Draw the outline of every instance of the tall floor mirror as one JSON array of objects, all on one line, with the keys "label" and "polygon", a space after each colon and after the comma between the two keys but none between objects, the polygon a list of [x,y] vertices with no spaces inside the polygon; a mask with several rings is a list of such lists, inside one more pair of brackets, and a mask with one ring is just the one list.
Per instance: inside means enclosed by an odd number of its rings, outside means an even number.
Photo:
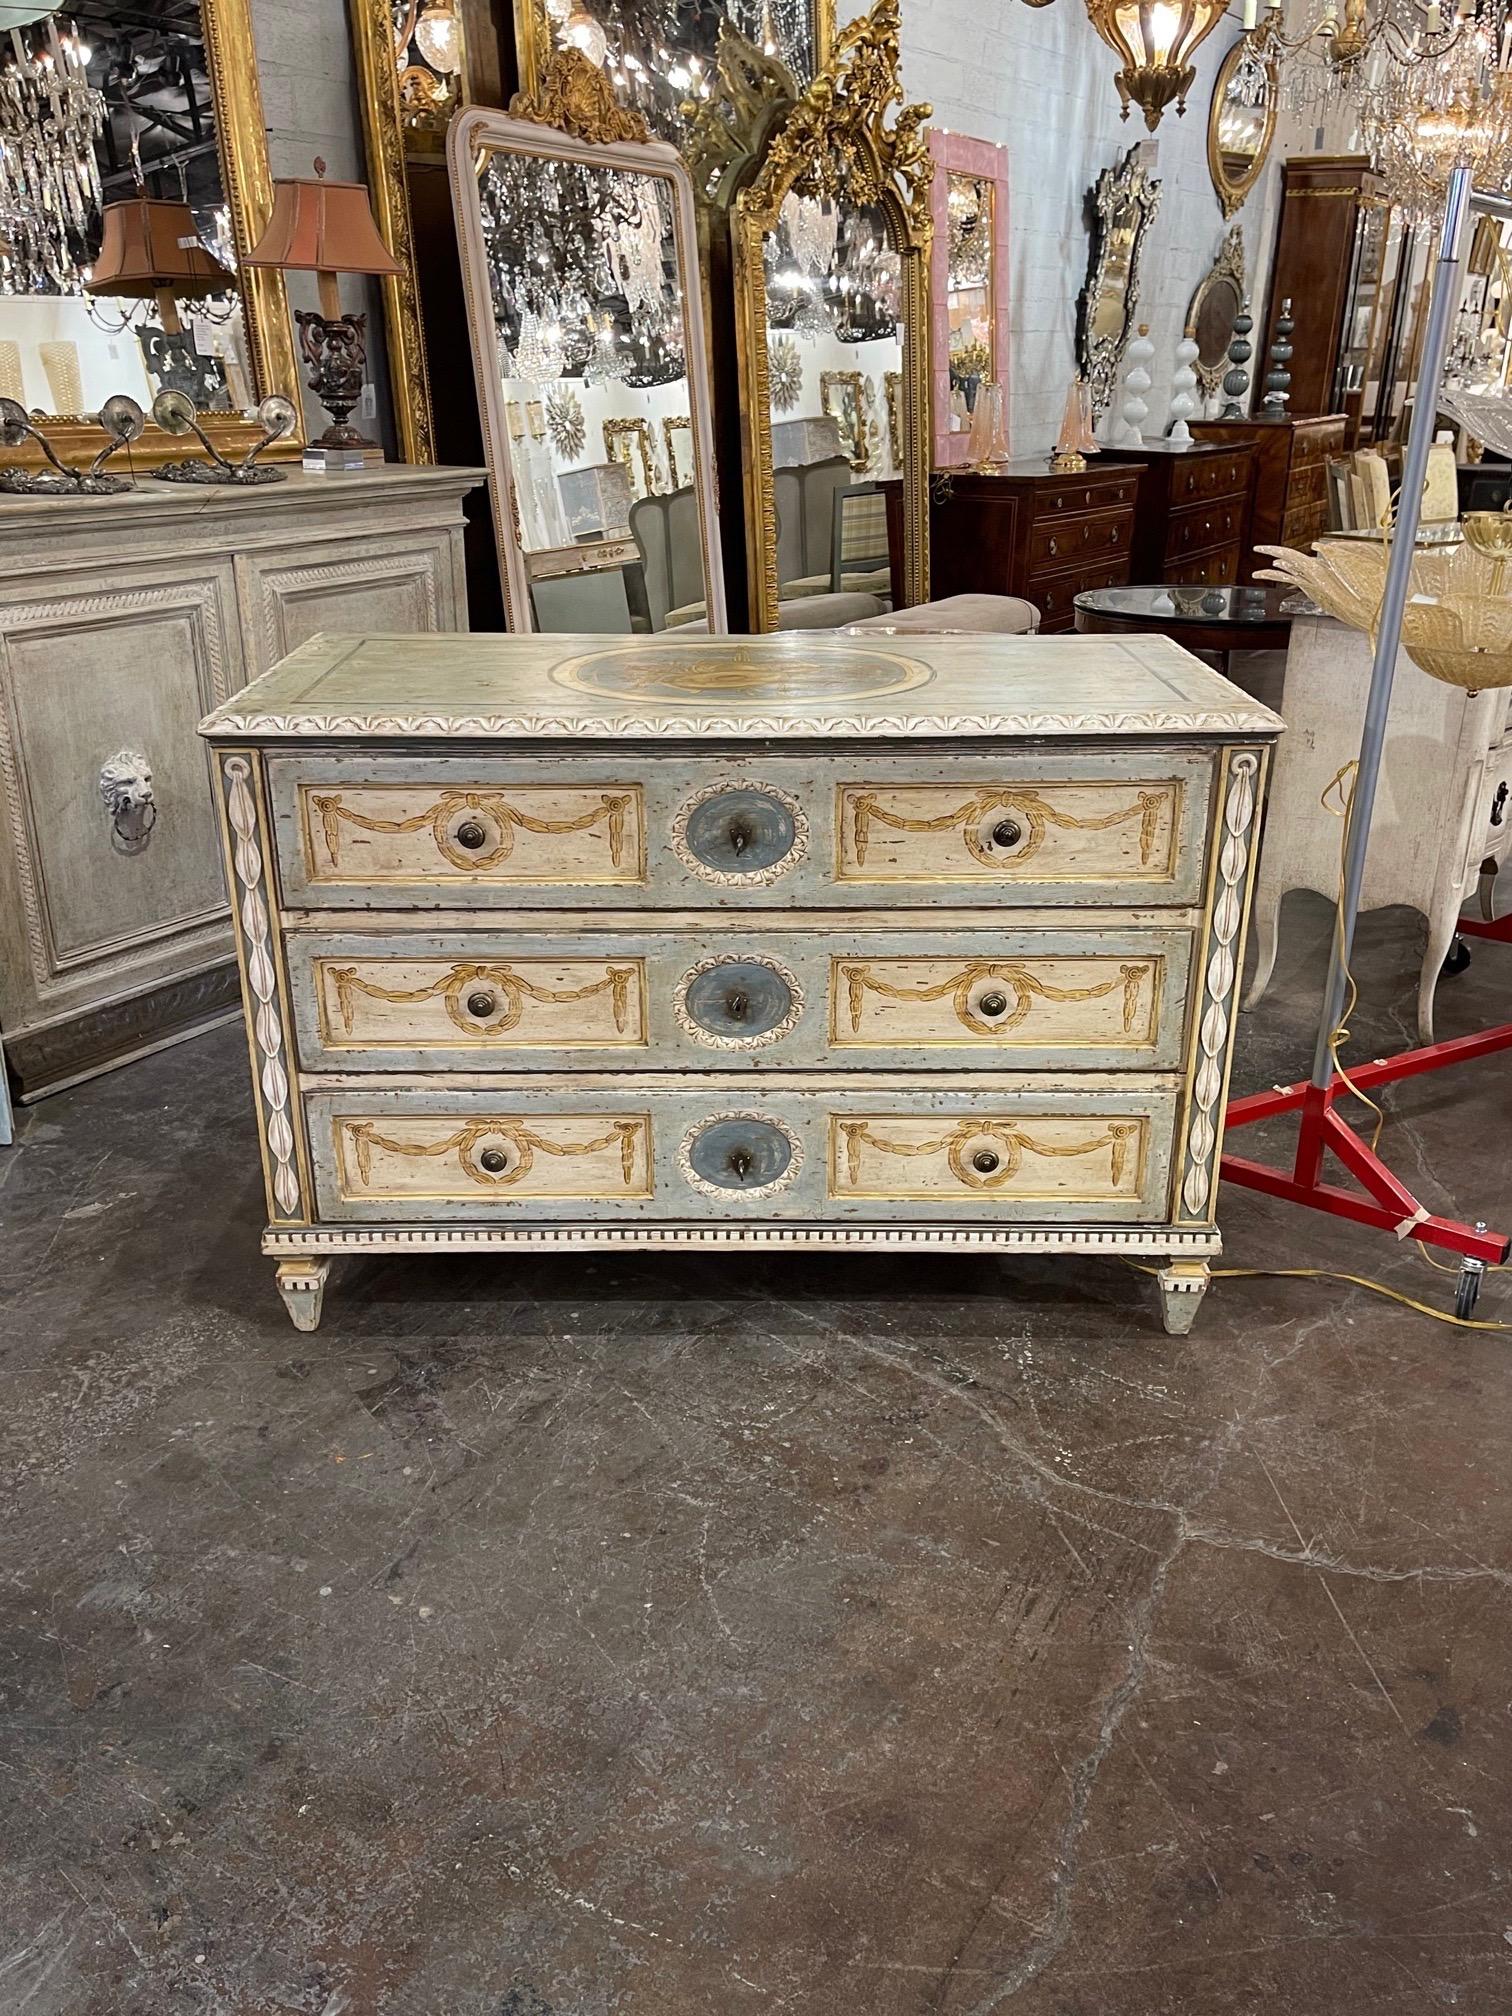
[{"label": "tall floor mirror", "polygon": [[673,147],[649,139],[641,115],[615,103],[602,72],[575,50],[556,54],[538,95],[514,99],[509,115],[478,107],[453,121],[447,145],[507,624],[511,630],[632,634],[724,632],[726,621],[717,532],[710,406],[691,182]]},{"label": "tall floor mirror", "polygon": [[[281,275],[240,266],[271,211],[271,184],[248,0],[76,0],[66,14],[41,11],[1,35],[6,113],[0,151],[0,394],[20,402],[58,452],[78,458],[105,442],[90,418],[112,394],[127,393],[145,409],[165,389],[187,394],[222,450],[244,452],[262,432],[244,413],[271,391],[298,398],[293,336]],[[133,451],[139,465],[182,454],[182,442],[150,426]],[[278,452],[298,453],[297,433]]]},{"label": "tall floor mirror", "polygon": [[[888,123],[903,94],[898,80],[896,0],[882,0],[838,36],[833,64],[800,98],[774,136],[752,181],[734,200],[732,235],[741,390],[750,619],[752,629],[832,627],[890,610],[896,573],[905,605],[928,599],[928,280],[930,159],[920,130],[930,108],[906,106]],[[888,488],[902,535],[897,569],[890,564]]]}]

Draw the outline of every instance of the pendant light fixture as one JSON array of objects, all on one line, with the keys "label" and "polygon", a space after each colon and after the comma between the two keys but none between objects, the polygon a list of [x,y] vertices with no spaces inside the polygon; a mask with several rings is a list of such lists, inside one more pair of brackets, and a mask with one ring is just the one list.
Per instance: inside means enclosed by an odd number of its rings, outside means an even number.
[{"label": "pendant light fixture", "polygon": [[[1084,0],[1092,26],[1121,60],[1115,79],[1125,120],[1132,104],[1140,107],[1148,130],[1154,133],[1166,108],[1174,101],[1179,115],[1185,113],[1187,93],[1195,79],[1195,52],[1225,14],[1224,0]],[[1046,6],[1051,0],[1024,0],[1030,6]]]}]

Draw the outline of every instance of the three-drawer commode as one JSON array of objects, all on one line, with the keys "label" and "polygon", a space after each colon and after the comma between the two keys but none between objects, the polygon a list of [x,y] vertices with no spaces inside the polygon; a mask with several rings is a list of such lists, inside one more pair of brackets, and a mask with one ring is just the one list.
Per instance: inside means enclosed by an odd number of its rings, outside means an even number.
[{"label": "three-drawer commode", "polygon": [[268,1203],[267,1250],[295,1323],[314,1328],[330,1255],[381,1250],[723,1245],[1121,1252],[1157,1260],[1167,1325],[1188,1327],[1218,1247],[1214,1203],[1237,980],[1273,716],[1165,639],[889,638],[806,635],[679,642],[575,637],[316,639],[209,717],[239,940]]}]

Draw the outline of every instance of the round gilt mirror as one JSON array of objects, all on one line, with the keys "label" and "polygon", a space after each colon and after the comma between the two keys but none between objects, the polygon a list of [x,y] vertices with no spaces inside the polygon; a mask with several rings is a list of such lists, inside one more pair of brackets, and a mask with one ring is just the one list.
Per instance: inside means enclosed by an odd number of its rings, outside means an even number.
[{"label": "round gilt mirror", "polygon": [[1210,176],[1225,218],[1232,216],[1252,190],[1264,166],[1273,139],[1277,115],[1277,69],[1267,33],[1263,30],[1247,33],[1227,53],[1218,69],[1210,111],[1207,142]]}]

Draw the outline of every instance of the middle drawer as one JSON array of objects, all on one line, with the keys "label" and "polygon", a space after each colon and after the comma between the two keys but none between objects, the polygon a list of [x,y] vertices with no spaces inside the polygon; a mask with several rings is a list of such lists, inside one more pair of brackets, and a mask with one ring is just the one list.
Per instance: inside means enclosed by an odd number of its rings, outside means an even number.
[{"label": "middle drawer", "polygon": [[705,929],[652,916],[620,919],[614,931],[566,925],[549,934],[524,929],[291,933],[286,943],[300,1060],[304,1068],[404,1072],[475,1069],[494,1057],[511,1069],[611,1066],[719,1071],[806,1067],[876,1070],[895,1060],[926,1066],[1176,1070],[1180,1061],[1192,938],[1188,930],[1139,924],[1099,930],[1014,929],[989,921],[969,928],[846,929],[833,917],[745,932],[721,917]]}]

